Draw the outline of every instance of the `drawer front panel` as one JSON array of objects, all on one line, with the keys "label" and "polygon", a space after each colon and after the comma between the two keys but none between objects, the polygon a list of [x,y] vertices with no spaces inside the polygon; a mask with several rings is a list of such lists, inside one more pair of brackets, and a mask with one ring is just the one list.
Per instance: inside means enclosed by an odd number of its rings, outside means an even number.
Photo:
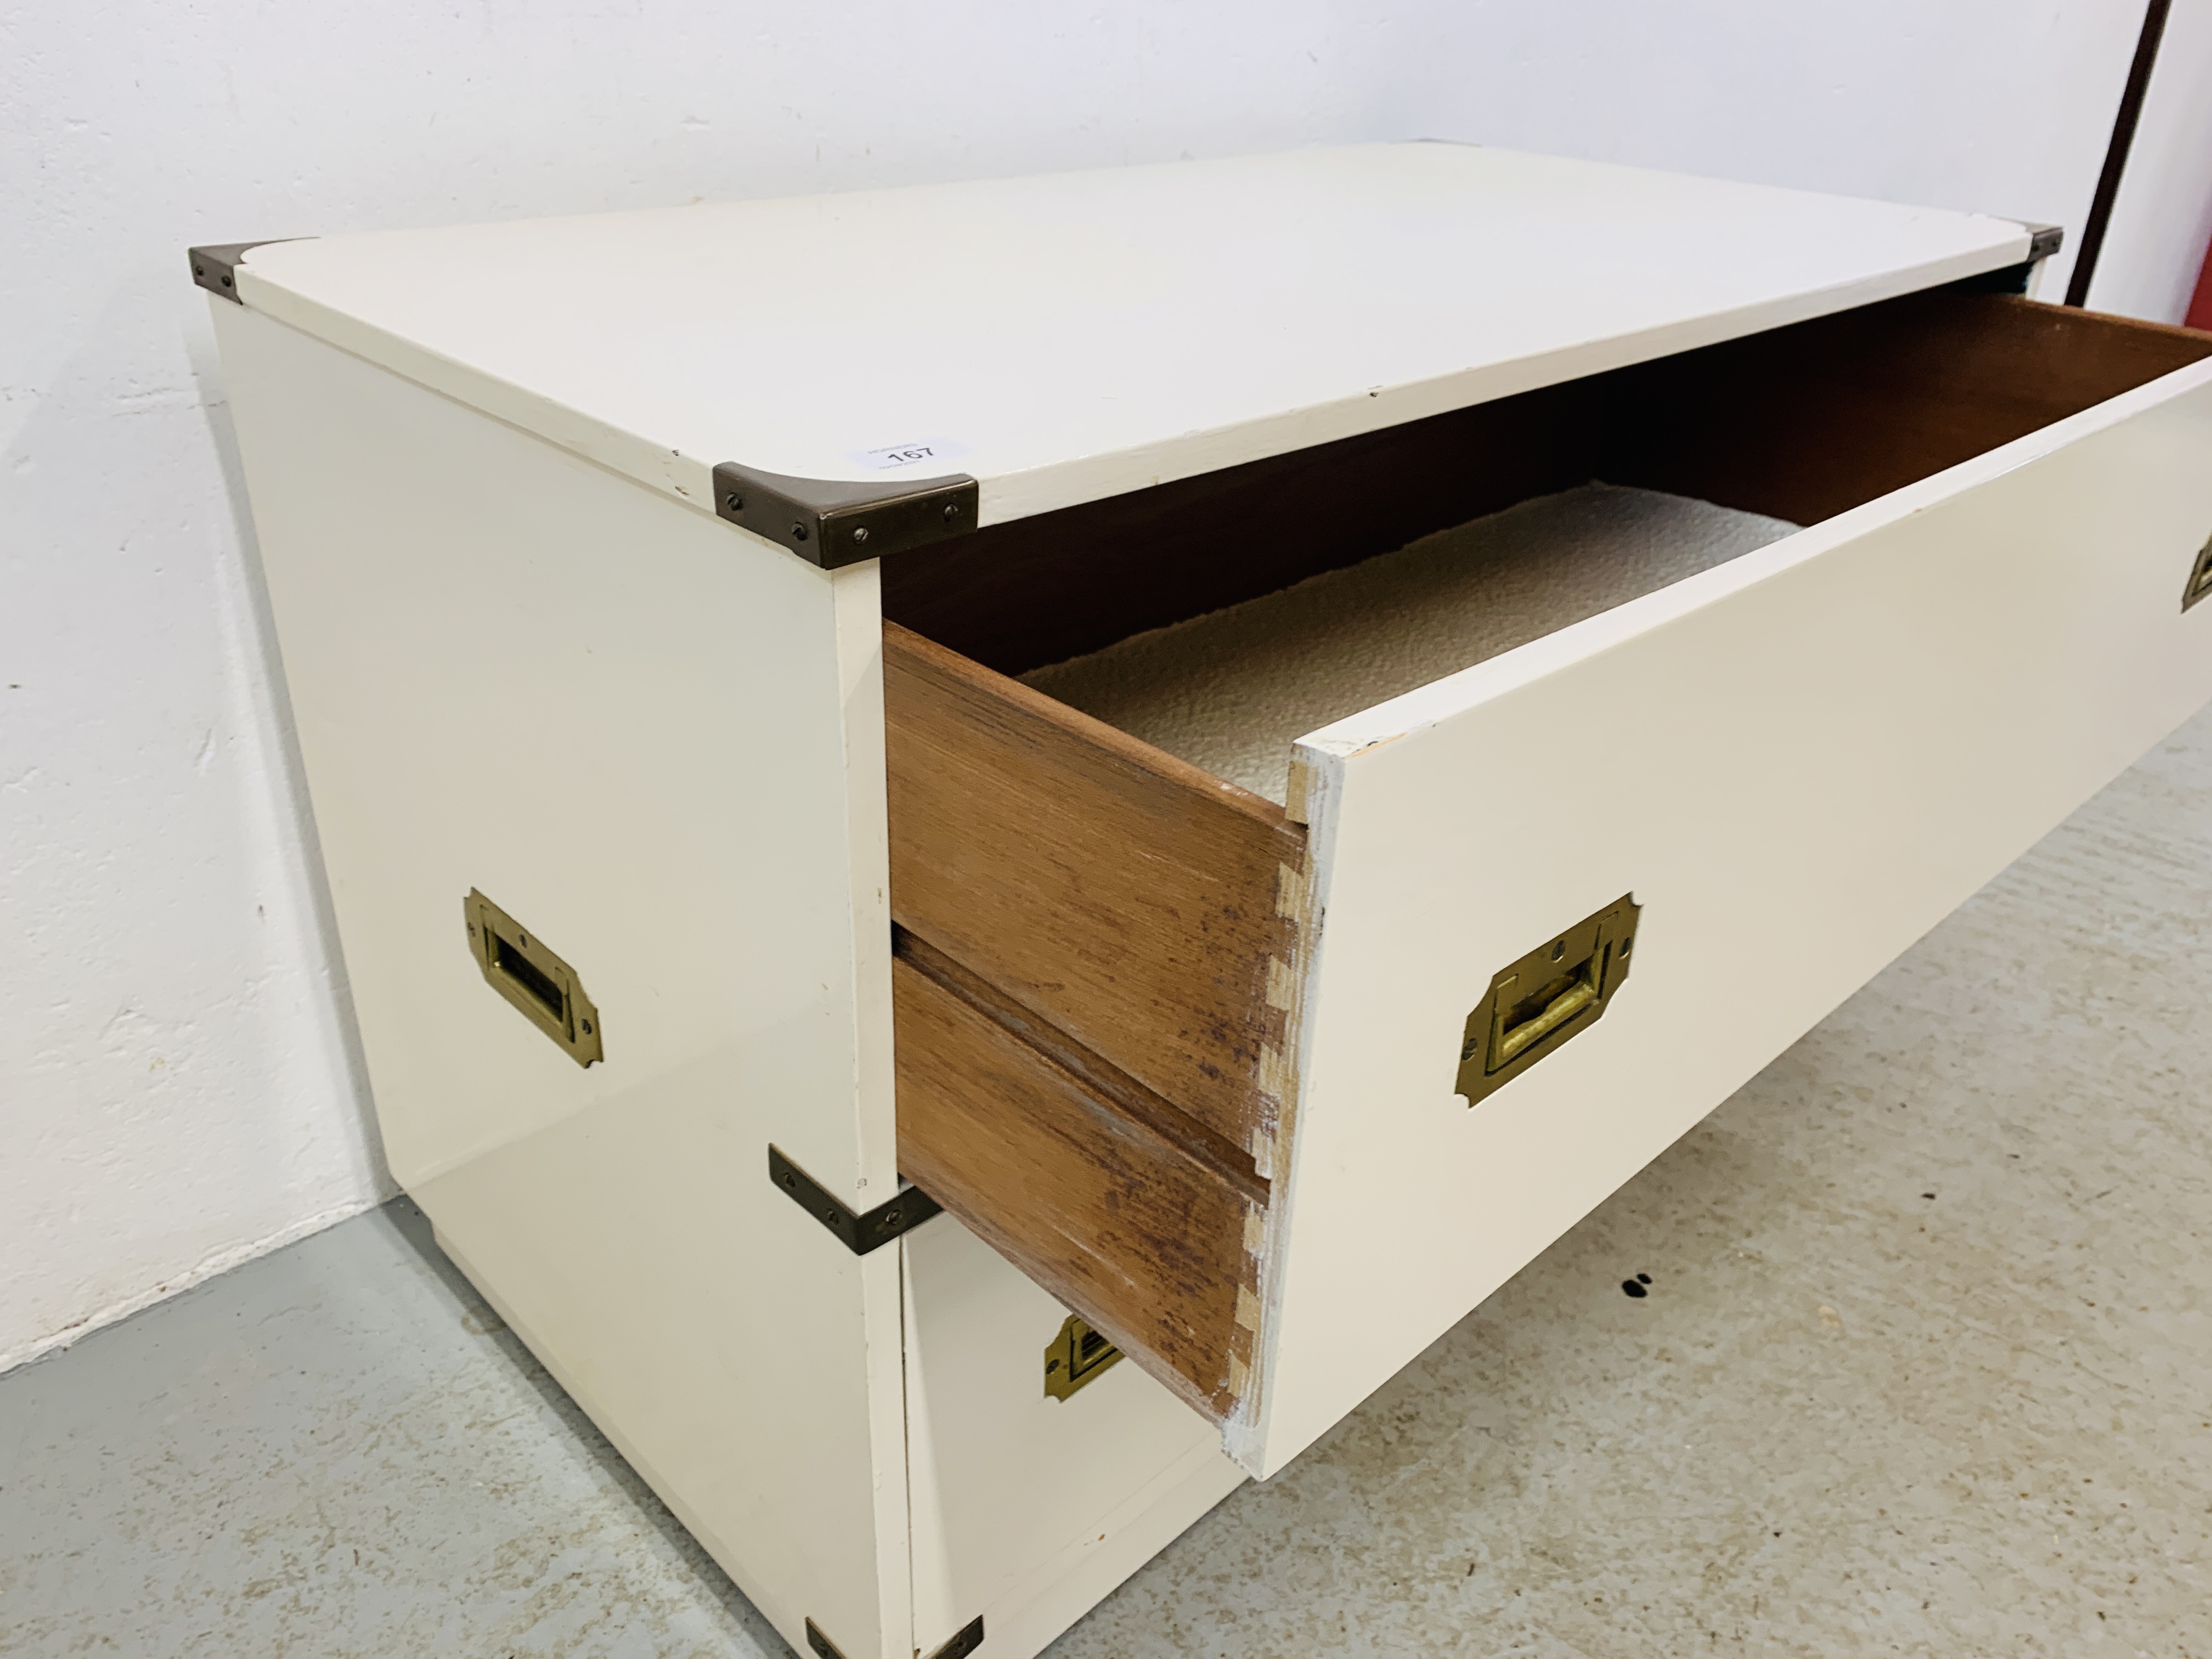
[{"label": "drawer front panel", "polygon": [[[1231,1427],[1230,1449],[1255,1474],[1277,1469],[2212,694],[2212,607],[2181,608],[2192,564],[2212,531],[2212,364],[2197,364],[1736,561],[1319,732],[1299,746],[1320,920],[1297,1073],[1290,1166],[1270,1212],[1260,1395]],[[1641,907],[1634,970],[1595,1025],[1470,1106],[1454,1091],[1466,1024],[1500,971],[1626,893]]]}]

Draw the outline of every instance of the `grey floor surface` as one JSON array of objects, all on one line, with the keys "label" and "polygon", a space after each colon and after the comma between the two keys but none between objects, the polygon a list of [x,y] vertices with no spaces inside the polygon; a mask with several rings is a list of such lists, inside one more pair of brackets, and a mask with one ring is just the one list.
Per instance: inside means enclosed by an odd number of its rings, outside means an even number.
[{"label": "grey floor surface", "polygon": [[[2212,1656],[2212,1329],[2207,1313],[2212,971],[2212,714],[2161,746],[1661,1158],[1279,1478],[1236,1493],[1061,1640],[1054,1659],[1153,1659],[1153,1656],[1867,1654]],[[294,1245],[0,1379],[0,1651],[14,1656],[779,1656],[784,1647],[441,1259],[404,1204]]]}]

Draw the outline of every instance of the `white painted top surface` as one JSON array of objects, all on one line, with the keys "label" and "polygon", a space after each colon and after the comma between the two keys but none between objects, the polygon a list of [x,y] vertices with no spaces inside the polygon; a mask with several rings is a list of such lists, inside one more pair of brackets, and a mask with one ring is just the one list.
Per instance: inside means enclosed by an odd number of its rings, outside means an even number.
[{"label": "white painted top surface", "polygon": [[295,241],[254,247],[240,271],[239,295],[251,307],[705,508],[719,461],[808,478],[888,481],[913,446],[912,476],[964,472],[980,480],[981,522],[1010,520],[1280,453],[1907,292],[2026,259],[2028,234],[2009,221],[1470,146],[1408,143],[866,192]]}]

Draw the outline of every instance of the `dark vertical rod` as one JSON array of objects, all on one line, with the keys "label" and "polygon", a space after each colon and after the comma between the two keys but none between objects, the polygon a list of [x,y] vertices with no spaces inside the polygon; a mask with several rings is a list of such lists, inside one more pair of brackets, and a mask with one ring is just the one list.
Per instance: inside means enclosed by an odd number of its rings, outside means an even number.
[{"label": "dark vertical rod", "polygon": [[2172,0],[2148,0],[2147,11],[2069,281],[2064,304],[2076,307],[2084,306],[2140,118]]}]

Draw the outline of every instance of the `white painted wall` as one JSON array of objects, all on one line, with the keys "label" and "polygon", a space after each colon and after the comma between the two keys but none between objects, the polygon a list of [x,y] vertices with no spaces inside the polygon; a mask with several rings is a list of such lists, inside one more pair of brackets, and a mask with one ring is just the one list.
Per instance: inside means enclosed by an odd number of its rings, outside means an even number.
[{"label": "white painted wall", "polygon": [[2212,0],[2178,0],[2171,14],[2120,192],[2116,199],[2107,247],[2099,262],[2088,303],[2097,308],[2169,321],[2180,321],[2187,309],[2212,236]]},{"label": "white painted wall", "polygon": [[[384,1190],[316,901],[203,301],[182,273],[186,243],[538,214],[1238,152],[1376,137],[1454,137],[2080,224],[2141,15],[2136,4],[2035,0],[1222,0],[1207,7],[1145,0],[1085,9],[980,0],[938,6],[644,0],[423,0],[194,7],[93,0],[0,15],[0,1368],[376,1200]],[[2212,0],[2180,0],[2144,137],[2157,161],[2123,199],[2097,296],[2178,316],[2212,200],[2203,90],[2212,69]]]},{"label": "white painted wall", "polygon": [[[1455,135],[1551,151],[2061,223],[2070,232],[2068,247],[2045,270],[2044,297],[2063,295],[2144,13],[2143,0],[1804,0],[1785,6],[1759,0],[1479,0],[1446,10],[1448,46],[1419,52],[1407,73],[1420,109]],[[2180,266],[2202,261],[2203,238],[2185,259],[2160,220],[2195,220],[2212,204],[2212,159],[2204,99],[2187,106],[2212,70],[2212,0],[2176,0],[2140,143],[2163,153],[2101,254],[2093,305],[2107,305],[2106,293],[2163,297]],[[2178,321],[2185,300],[2137,312]]]}]

